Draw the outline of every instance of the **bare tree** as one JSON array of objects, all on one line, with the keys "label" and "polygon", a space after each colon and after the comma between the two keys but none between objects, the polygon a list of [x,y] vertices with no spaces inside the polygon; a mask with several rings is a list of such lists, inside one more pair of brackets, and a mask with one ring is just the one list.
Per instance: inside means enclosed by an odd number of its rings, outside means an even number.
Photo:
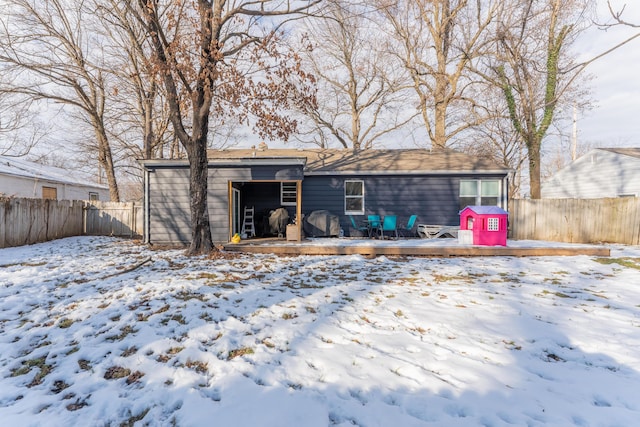
[{"label": "bare tree", "polygon": [[[278,45],[279,29],[289,20],[308,12],[321,1],[239,0],[194,0],[182,1],[138,0],[137,5],[140,19],[152,44],[159,77],[164,85],[170,110],[170,117],[174,132],[187,153],[190,166],[190,202],[192,238],[187,254],[207,253],[213,249],[207,203],[207,151],[210,117],[234,117],[247,124],[254,117],[253,126],[261,136],[286,138],[295,128],[295,122],[279,112],[291,104],[290,89],[305,80],[306,76],[298,65],[296,54],[282,51]],[[258,68],[261,72],[260,79],[250,77]],[[132,6],[131,12],[135,12],[133,2],[126,2]]]},{"label": "bare tree", "polygon": [[455,138],[482,122],[484,115],[474,87],[479,81],[471,71],[471,65],[483,55],[490,37],[488,31],[493,23],[500,1],[438,0],[402,0],[396,1],[380,0],[381,9],[392,30],[392,35],[395,39],[398,60],[410,75],[413,88],[417,96],[419,110],[433,149],[443,149],[451,145]]},{"label": "bare tree", "polygon": [[[608,0],[607,4],[609,11],[615,22],[614,24],[604,24],[600,26],[605,27],[616,25],[622,25],[634,28],[640,28],[640,23],[634,23],[626,20],[624,14],[626,7],[626,3],[619,9],[614,8],[610,0]],[[633,38],[640,36],[640,34],[636,34]]]},{"label": "bare tree", "polygon": [[303,126],[298,138],[304,142],[311,142],[325,148],[336,142],[342,147],[357,151],[373,147],[377,141],[411,121],[416,114],[407,110],[403,104],[407,95],[401,93],[405,73],[393,66],[391,59],[384,49],[386,42],[376,25],[367,16],[372,12],[369,7],[357,5],[353,2],[338,1],[329,3],[322,18],[307,22],[300,49],[306,64],[316,77],[318,89],[317,102],[304,110],[309,126]]},{"label": "bare tree", "polygon": [[585,11],[588,5],[588,0],[542,0],[513,1],[512,7],[505,7],[497,35],[497,56],[493,69],[507,105],[512,126],[519,138],[526,145],[529,174],[530,193],[532,198],[541,198],[541,153],[542,143],[553,121],[560,103],[567,98],[568,92],[583,67],[576,67],[574,57],[570,54],[569,47],[586,21]]},{"label": "bare tree", "polygon": [[92,14],[87,11],[83,2],[69,2],[62,0],[4,0],[4,8],[1,20],[0,59],[8,72],[21,77],[15,79],[11,91],[32,100],[45,100],[63,104],[77,111],[84,122],[90,126],[93,132],[98,163],[105,172],[110,192],[111,200],[116,201],[120,199],[113,158],[105,120],[107,96],[107,76],[102,66],[101,52],[90,31]]},{"label": "bare tree", "polygon": [[[17,97],[11,93],[11,84],[8,89],[4,84],[0,83],[0,155],[4,155],[20,157],[29,153],[41,140],[46,130],[37,119],[36,113],[32,109],[32,102]],[[5,77],[6,76],[0,68],[0,76]]]},{"label": "bare tree", "polygon": [[161,158],[180,155],[171,149],[171,137],[168,107],[162,86],[155,77],[156,71],[152,48],[144,26],[135,16],[129,13],[127,5],[119,0],[97,0],[97,12],[102,24],[101,29],[105,42],[105,51],[108,56],[114,78],[111,101],[113,101],[111,135],[129,154],[130,158],[140,159]]}]

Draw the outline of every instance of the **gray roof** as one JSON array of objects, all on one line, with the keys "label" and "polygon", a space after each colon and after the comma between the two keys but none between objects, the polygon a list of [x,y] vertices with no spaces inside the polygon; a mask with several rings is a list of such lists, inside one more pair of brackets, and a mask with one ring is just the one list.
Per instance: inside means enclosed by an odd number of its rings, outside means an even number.
[{"label": "gray roof", "polygon": [[499,165],[489,159],[449,150],[441,151],[433,151],[417,149],[379,150],[375,149],[363,150],[355,153],[351,150],[321,149],[267,149],[263,150],[243,149],[208,150],[209,161],[220,162],[236,160],[266,160],[271,159],[275,162],[285,159],[306,159],[305,174],[325,174],[374,173],[378,174],[409,173],[494,173],[505,174],[509,172],[508,168]]},{"label": "gray roof", "polygon": [[18,158],[4,156],[0,156],[0,175],[6,175],[41,180],[58,183],[76,185],[104,189],[108,189],[108,186],[95,183],[92,180],[76,171],[70,171],[59,167],[48,166]]},{"label": "gray roof", "polygon": [[615,153],[629,156],[633,157],[640,158],[640,148],[599,148],[599,149]]}]

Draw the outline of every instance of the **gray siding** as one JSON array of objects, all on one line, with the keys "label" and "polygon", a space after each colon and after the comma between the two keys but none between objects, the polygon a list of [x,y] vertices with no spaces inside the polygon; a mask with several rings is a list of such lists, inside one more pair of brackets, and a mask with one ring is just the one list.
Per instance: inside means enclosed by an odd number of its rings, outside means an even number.
[{"label": "gray siding", "polygon": [[166,243],[185,242],[191,241],[189,195],[189,168],[159,168],[152,171],[149,175],[149,220],[147,224],[149,233],[149,242],[162,244]]},{"label": "gray siding", "polygon": [[[179,243],[188,243],[191,239],[189,184],[189,167],[180,167],[164,168],[160,167],[152,169],[149,175],[149,242],[158,244]],[[302,175],[301,167],[267,165],[239,166],[225,166],[209,165],[208,206],[213,242],[227,242],[229,238],[229,196],[228,181],[236,182],[283,180],[299,179]],[[258,205],[272,208],[279,206],[280,198],[279,183],[256,183],[243,186],[262,185],[255,193]],[[249,199],[241,202],[244,205],[252,201]]]},{"label": "gray siding", "polygon": [[561,170],[542,185],[542,198],[597,198],[618,197],[622,195],[631,195],[640,196],[640,162],[639,158],[603,150],[595,149],[581,157],[568,166]]},{"label": "gray siding", "polygon": [[[398,215],[398,225],[404,225],[412,214],[418,215],[417,223],[451,225],[459,225],[459,183],[461,178],[485,179],[484,178],[502,179],[502,176],[489,175],[483,176],[410,176],[399,175],[395,176],[359,176],[342,177],[308,176],[303,182],[302,210],[306,214],[315,210],[327,210],[340,217],[341,226],[347,234],[351,224],[349,218],[344,209],[344,180],[363,180],[365,188],[365,214]],[[357,220],[365,218],[356,216]]]}]

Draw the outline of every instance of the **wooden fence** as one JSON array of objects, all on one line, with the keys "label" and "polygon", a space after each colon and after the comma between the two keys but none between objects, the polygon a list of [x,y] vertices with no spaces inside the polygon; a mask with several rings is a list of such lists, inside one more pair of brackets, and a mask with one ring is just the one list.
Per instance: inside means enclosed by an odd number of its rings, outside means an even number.
[{"label": "wooden fence", "polygon": [[142,235],[143,218],[142,217],[142,205],[131,202],[106,202],[92,201],[90,202],[85,202],[83,225],[84,223],[83,233],[89,235],[102,235],[126,237],[133,237]]},{"label": "wooden fence", "polygon": [[514,199],[509,202],[510,238],[515,239],[539,240],[563,242],[584,243],[595,243],[600,242],[619,243],[633,245],[640,245],[640,197],[626,197],[624,198],[592,199],[544,199],[540,200]]},{"label": "wooden fence", "polygon": [[[579,243],[609,242],[636,245],[640,245],[640,198],[616,198],[612,199],[546,199],[540,200],[514,199],[509,202],[510,238],[521,240],[538,240]],[[30,244],[66,237],[82,235],[100,235],[134,237],[142,235],[142,205],[133,203],[98,202],[10,198],[0,198],[0,248]]]},{"label": "wooden fence", "polygon": [[128,237],[135,237],[142,234],[142,207],[138,204],[128,203],[99,202],[11,198],[0,198],[0,248],[18,246],[47,241],[66,237],[84,235],[102,235]]},{"label": "wooden fence", "polygon": [[0,201],[0,247],[8,247],[24,245],[66,237],[81,235],[83,228],[83,201],[63,201],[40,199],[6,198],[2,197]]}]

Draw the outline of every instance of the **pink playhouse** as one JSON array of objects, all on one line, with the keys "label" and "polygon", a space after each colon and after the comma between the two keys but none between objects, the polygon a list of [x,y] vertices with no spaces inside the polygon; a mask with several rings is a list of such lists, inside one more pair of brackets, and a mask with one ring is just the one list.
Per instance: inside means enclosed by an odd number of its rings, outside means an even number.
[{"label": "pink playhouse", "polygon": [[506,246],[508,226],[508,212],[497,206],[466,206],[460,213],[460,231],[468,230],[472,233],[467,232],[464,234],[472,234],[472,245],[497,246]]}]

